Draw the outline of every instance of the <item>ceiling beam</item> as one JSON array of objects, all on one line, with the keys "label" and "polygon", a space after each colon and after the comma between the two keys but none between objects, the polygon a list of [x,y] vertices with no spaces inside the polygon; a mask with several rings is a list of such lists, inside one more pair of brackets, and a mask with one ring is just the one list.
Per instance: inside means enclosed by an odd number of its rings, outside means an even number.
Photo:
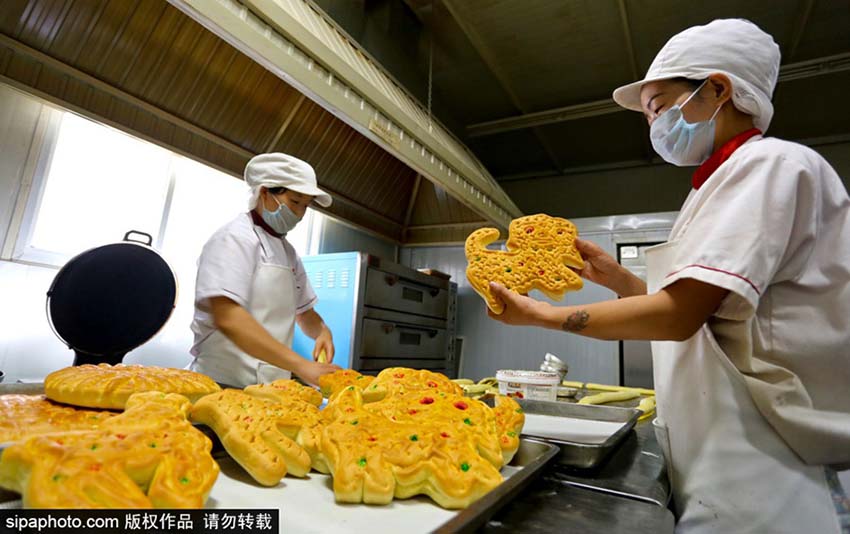
[{"label": "ceiling beam", "polygon": [[429,224],[408,226],[408,230],[423,230],[446,229],[476,227],[491,224],[489,221],[483,220],[478,221],[449,223]]},{"label": "ceiling beam", "polygon": [[[649,160],[635,159],[572,167],[566,169],[561,173],[555,173],[547,171],[537,172],[533,171],[500,176],[496,178],[501,183],[516,181],[527,181],[550,178],[564,178],[572,175],[593,173],[622,170],[635,168],[668,165],[670,165],[658,156],[655,156]],[[850,134],[837,134],[829,136],[796,139],[795,142],[813,148],[838,144],[850,144]]]},{"label": "ceiling beam", "polygon": [[[625,110],[610,99],[603,99],[590,102],[511,117],[478,123],[467,126],[467,134],[471,137],[479,137],[584,118],[604,115]],[[838,72],[850,70],[850,52],[785,65],[780,68],[778,82],[782,82],[801,79]]]},{"label": "ceiling beam", "polygon": [[411,219],[414,212],[416,200],[417,200],[422,178],[421,174],[417,173],[407,208],[405,216],[403,225],[405,229],[410,226]]},{"label": "ceiling beam", "polygon": [[269,152],[278,144],[294,118],[307,97],[304,93],[299,93],[298,99],[292,107],[281,125],[274,136],[269,142],[265,144],[265,152]]},{"label": "ceiling beam", "polygon": [[[640,78],[637,61],[637,56],[633,44],[631,27],[625,0],[618,0],[618,4],[619,12],[629,65],[632,78],[636,80]],[[641,136],[644,154],[646,161],[651,160],[655,153],[650,141],[648,127],[645,121],[641,121],[642,127],[646,135]]]},{"label": "ceiling beam", "polygon": [[639,79],[639,74],[637,64],[636,54],[634,50],[629,19],[627,9],[625,4],[625,0],[618,0],[619,13],[623,31],[627,55],[629,62],[630,69],[633,79]]},{"label": "ceiling beam", "polygon": [[795,26],[792,35],[790,46],[784,55],[787,61],[791,61],[796,54],[799,44],[807,26],[812,11],[816,0],[804,0],[800,13],[796,20]]},{"label": "ceiling beam", "polygon": [[[458,0],[440,0],[477,53],[482,59],[485,65],[496,79],[501,87],[508,96],[513,106],[523,114],[527,114],[527,109],[523,104],[512,86],[510,78],[501,68],[498,59],[484,43],[483,39],[478,32],[460,13],[457,4]],[[533,129],[533,133],[551,161],[553,168],[557,170],[561,168],[561,164],[548,139],[538,129]]]}]

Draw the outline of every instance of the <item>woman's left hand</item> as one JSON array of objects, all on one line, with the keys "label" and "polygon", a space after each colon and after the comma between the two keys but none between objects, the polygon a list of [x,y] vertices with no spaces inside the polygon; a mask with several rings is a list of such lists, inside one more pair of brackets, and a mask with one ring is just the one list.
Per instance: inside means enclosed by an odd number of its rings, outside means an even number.
[{"label": "woman's left hand", "polygon": [[314,361],[319,361],[320,354],[324,351],[325,353],[326,359],[324,363],[331,363],[334,357],[335,351],[331,332],[326,326],[320,335],[315,339],[315,343],[313,351],[313,357]]},{"label": "woman's left hand", "polygon": [[491,293],[505,304],[503,313],[497,315],[488,308],[488,315],[492,318],[503,323],[518,326],[541,326],[543,311],[549,304],[531,298],[509,290],[500,284],[491,281],[490,286]]}]

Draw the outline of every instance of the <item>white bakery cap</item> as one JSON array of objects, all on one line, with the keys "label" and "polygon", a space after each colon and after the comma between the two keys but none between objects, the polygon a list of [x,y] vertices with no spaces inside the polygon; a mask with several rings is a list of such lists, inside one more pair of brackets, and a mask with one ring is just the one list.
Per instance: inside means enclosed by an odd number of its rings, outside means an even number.
[{"label": "white bakery cap", "polygon": [[331,196],[318,188],[315,171],[309,164],[293,156],[281,153],[268,153],[255,156],[246,165],[244,173],[244,179],[251,189],[251,194],[249,202],[249,209],[255,209],[259,198],[261,187],[271,188],[280,187],[314,197],[317,204],[325,208],[330,206],[332,202]]},{"label": "white bakery cap", "polygon": [[722,73],[730,78],[733,88],[732,100],[736,108],[752,116],[756,127],[765,132],[770,124],[773,114],[772,95],[777,82],[781,56],[779,48],[771,36],[749,21],[741,19],[719,19],[706,25],[691,27],[672,37],[658,53],[649,68],[644,79],[621,87],[614,91],[613,98],[619,105],[630,110],[641,111],[640,92],[642,86],[649,82],[682,77],[694,80],[703,80],[713,73]]}]

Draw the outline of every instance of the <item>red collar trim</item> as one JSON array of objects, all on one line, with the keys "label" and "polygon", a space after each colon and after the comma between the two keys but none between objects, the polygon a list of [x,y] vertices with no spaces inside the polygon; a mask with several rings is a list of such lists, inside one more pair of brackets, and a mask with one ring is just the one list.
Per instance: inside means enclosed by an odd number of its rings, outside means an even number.
[{"label": "red collar trim", "polygon": [[735,136],[725,143],[717,150],[702,164],[697,168],[692,177],[692,185],[694,189],[699,189],[720,166],[731,157],[733,153],[747,141],[754,136],[762,133],[759,129],[753,128],[740,133]]},{"label": "red collar trim", "polygon": [[283,237],[283,235],[277,232],[263,220],[261,216],[257,214],[256,210],[250,210],[250,215],[254,224],[260,227],[269,234],[279,238]]}]

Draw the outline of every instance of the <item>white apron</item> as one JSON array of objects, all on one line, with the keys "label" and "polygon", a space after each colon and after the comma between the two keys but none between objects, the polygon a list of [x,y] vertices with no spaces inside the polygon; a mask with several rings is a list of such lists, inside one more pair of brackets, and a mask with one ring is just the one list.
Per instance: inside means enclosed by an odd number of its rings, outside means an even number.
[{"label": "white apron", "polygon": [[[807,466],[786,444],[759,412],[752,399],[742,375],[723,352],[707,324],[686,342],[652,342],[654,376],[657,400],[656,436],[666,457],[677,519],[677,532],[696,533],[839,533],[840,529],[822,466]],[[647,249],[646,256],[649,293],[657,292],[672,263],[677,240]]]},{"label": "white apron", "polygon": [[[276,339],[288,347],[292,346],[296,313],[296,281],[292,266],[286,266],[270,263],[268,259],[270,247],[267,242],[267,234],[254,229],[260,241],[262,256],[254,273],[250,297],[247,308],[250,314]],[[278,379],[291,379],[291,372],[266,363],[243,352],[220,331],[216,330],[199,346],[200,353],[190,366],[192,370],[209,376],[219,383],[241,388],[248,385],[271,382]]]}]

